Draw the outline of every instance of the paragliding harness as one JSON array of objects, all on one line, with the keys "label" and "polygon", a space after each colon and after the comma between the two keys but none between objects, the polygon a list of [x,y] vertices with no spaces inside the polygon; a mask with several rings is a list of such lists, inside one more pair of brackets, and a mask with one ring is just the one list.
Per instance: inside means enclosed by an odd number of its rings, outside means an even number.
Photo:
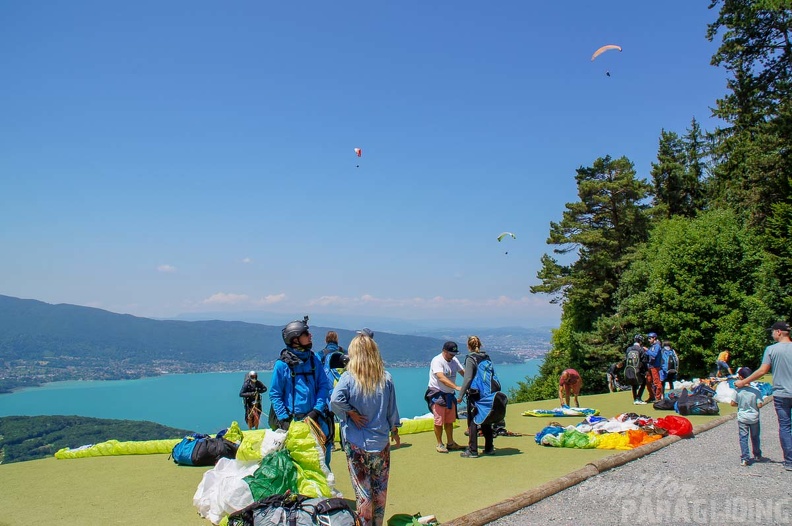
[{"label": "paragliding harness", "polygon": [[227,526],[273,526],[278,525],[301,526],[321,525],[344,526],[362,526],[362,522],[356,512],[351,509],[343,498],[310,498],[304,495],[293,494],[288,491],[283,494],[276,494],[265,498],[229,515]]},{"label": "paragliding harness", "polygon": [[675,375],[677,372],[679,364],[678,357],[673,349],[669,348],[663,348],[661,362],[661,367],[666,376]]},{"label": "paragliding harness", "polygon": [[[467,394],[468,410],[473,412],[473,421],[480,426],[493,424],[504,420],[508,398],[501,390],[501,384],[496,374],[491,359],[487,358],[478,362],[475,376],[471,383]],[[467,359],[474,359],[469,355]]]},{"label": "paragliding harness", "polygon": [[186,436],[177,444],[173,448],[170,456],[177,465],[198,466],[214,466],[220,458],[225,458],[234,459],[237,453],[238,445],[228,440],[221,436],[211,437],[209,435],[198,433],[194,433]]},{"label": "paragliding harness", "polygon": [[639,344],[636,343],[629,347],[626,354],[624,372],[625,382],[630,385],[635,386],[640,384],[641,372],[641,364],[643,352]]},{"label": "paragliding harness", "polygon": [[328,353],[324,353],[321,360],[322,364],[332,377],[333,379],[333,388],[336,385],[340,378],[340,377],[349,361],[349,357],[344,353],[342,348],[339,346],[338,350]]},{"label": "paragliding harness", "polygon": [[[310,352],[311,368],[309,372],[295,372],[294,364],[282,358],[283,350],[280,360],[287,364],[291,373],[292,385],[292,404],[295,404],[296,394],[296,384],[297,376],[312,377],[314,386],[318,384],[316,377],[316,363],[318,359],[313,352]],[[328,428],[328,432],[325,435],[325,445],[332,445],[335,437],[335,427],[334,414],[327,407],[320,416]],[[274,430],[279,428],[279,420],[271,403],[268,419],[269,426]],[[288,417],[291,420],[303,420],[307,414],[295,414],[293,406],[291,410],[287,407]],[[324,373],[322,368],[322,375]]]},{"label": "paragliding harness", "polygon": [[[252,383],[249,378],[244,381],[240,395],[243,399],[243,403],[245,411],[245,418],[246,422],[250,428],[258,428],[260,418],[262,410],[261,405],[261,394],[267,392],[267,387],[262,384],[263,389],[258,388],[256,381]],[[253,396],[248,395],[253,391]]]}]

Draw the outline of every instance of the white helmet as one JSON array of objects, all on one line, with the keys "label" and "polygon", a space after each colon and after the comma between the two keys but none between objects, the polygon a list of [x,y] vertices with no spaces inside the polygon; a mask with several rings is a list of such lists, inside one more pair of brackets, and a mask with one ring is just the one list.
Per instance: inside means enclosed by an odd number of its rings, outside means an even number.
[{"label": "white helmet", "polygon": [[248,374],[249,377],[256,377],[257,375],[256,371],[251,370]]}]

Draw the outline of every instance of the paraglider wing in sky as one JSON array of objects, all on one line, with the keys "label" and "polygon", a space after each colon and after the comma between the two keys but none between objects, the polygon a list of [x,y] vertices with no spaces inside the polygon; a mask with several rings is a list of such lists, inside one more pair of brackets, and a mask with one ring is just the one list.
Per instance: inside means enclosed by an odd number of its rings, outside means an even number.
[{"label": "paraglider wing in sky", "polygon": [[596,50],[591,57],[591,61],[594,61],[598,56],[607,51],[612,50],[618,50],[619,52],[623,51],[621,47],[617,45],[604,45]]},{"label": "paraglider wing in sky", "polygon": [[361,148],[354,148],[354,151],[357,156],[360,157],[362,156],[362,152]]},{"label": "paraglider wing in sky", "polygon": [[497,239],[499,242],[503,240],[505,237],[510,236],[511,236],[512,239],[516,239],[516,237],[513,233],[509,232],[504,232],[499,235],[498,235]]}]

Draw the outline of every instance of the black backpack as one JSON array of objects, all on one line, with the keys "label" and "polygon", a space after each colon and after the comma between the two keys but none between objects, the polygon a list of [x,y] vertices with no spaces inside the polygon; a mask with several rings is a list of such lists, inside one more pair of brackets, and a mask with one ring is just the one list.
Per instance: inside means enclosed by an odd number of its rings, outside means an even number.
[{"label": "black backpack", "polygon": [[228,526],[274,526],[285,524],[292,526],[311,526],[315,525],[330,526],[362,526],[362,522],[359,517],[342,498],[310,498],[306,496],[288,493],[272,495],[230,515],[228,519]]},{"label": "black backpack", "polygon": [[713,398],[704,394],[689,394],[687,389],[683,389],[675,405],[675,410],[681,415],[719,415],[719,409],[717,401]]}]

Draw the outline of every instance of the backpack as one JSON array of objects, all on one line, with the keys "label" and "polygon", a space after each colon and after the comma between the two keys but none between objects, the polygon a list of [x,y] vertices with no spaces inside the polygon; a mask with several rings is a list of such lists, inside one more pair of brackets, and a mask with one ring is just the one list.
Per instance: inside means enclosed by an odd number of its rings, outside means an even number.
[{"label": "backpack", "polygon": [[624,377],[627,384],[635,386],[640,384],[641,354],[642,354],[637,346],[634,345],[629,347],[626,353],[624,372]]},{"label": "backpack", "polygon": [[678,399],[675,405],[675,411],[681,415],[719,415],[719,409],[717,401],[711,397],[704,394],[689,394],[686,388],[684,389]]},{"label": "backpack", "polygon": [[501,384],[495,371],[491,359],[487,358],[478,362],[476,373],[471,383],[468,393],[468,400],[473,402],[474,408],[474,422],[478,425],[489,425],[499,422],[504,419],[509,398],[501,390]]},{"label": "backpack", "polygon": [[676,374],[679,366],[678,357],[673,349],[669,348],[664,348],[662,352],[661,366],[663,371],[667,374]]},{"label": "backpack", "polygon": [[328,354],[323,354],[321,361],[325,369],[333,379],[333,388],[337,384],[349,360],[348,356],[344,354],[343,349],[339,347],[339,349]]},{"label": "backpack", "polygon": [[170,456],[177,465],[198,466],[214,466],[220,458],[224,458],[235,459],[238,445],[220,436],[212,438],[207,435],[198,433],[194,433],[186,436],[178,443],[173,448]]},{"label": "backpack", "polygon": [[285,524],[292,526],[362,526],[362,522],[359,517],[342,498],[310,498],[306,496],[288,493],[272,495],[230,515],[228,519],[228,526],[275,526]]},{"label": "backpack", "polygon": [[170,456],[177,465],[186,465],[190,466],[194,465],[192,460],[193,452],[197,443],[208,438],[208,435],[198,433],[194,433],[184,437],[181,441],[174,446]]}]

